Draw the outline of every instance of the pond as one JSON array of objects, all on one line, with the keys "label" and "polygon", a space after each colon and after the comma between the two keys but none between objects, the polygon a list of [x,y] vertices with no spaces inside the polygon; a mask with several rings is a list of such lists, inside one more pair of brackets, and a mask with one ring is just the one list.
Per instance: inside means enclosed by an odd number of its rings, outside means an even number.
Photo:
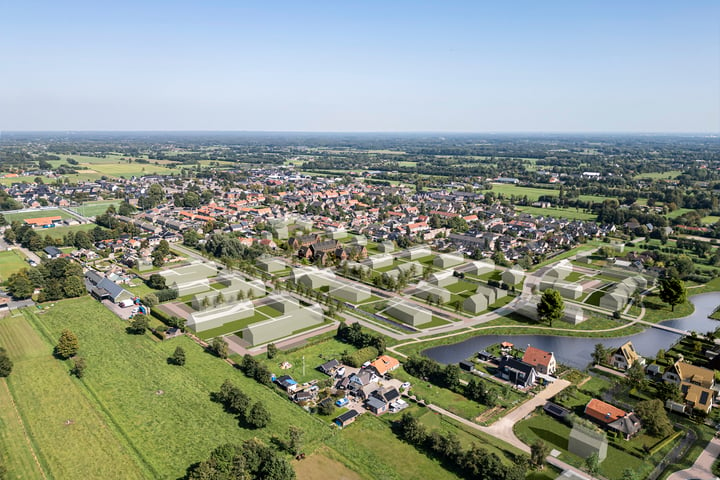
[{"label": "pond", "polygon": [[[421,353],[443,364],[455,363],[468,358],[491,345],[506,341],[512,342],[522,349],[529,345],[554,353],[559,363],[581,369],[587,368],[596,343],[601,343],[607,348],[618,347],[630,339],[640,355],[653,358],[659,349],[668,349],[680,339],[680,335],[660,329],[648,327],[644,332],[633,335],[611,338],[593,338],[540,335],[480,335],[456,344],[433,347]],[[680,319],[668,320],[660,323],[674,328],[702,333],[720,328],[720,322],[707,318],[720,303],[720,291],[696,295],[690,298],[695,308],[693,314]]]}]

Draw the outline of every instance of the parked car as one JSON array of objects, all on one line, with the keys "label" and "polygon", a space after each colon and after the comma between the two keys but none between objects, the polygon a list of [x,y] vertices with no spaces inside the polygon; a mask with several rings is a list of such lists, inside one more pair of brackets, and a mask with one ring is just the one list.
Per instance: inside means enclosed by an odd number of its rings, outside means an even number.
[{"label": "parked car", "polygon": [[338,407],[342,407],[349,403],[349,401],[347,397],[343,397],[335,402]]}]

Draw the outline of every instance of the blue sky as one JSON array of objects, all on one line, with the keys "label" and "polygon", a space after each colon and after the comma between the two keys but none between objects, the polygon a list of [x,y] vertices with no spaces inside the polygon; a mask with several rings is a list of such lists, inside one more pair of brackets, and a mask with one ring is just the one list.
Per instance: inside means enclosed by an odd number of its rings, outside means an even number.
[{"label": "blue sky", "polygon": [[145,1],[103,2],[0,0],[0,130],[185,130],[553,132],[720,132],[720,2],[714,1],[558,1],[548,2],[296,1],[251,2],[231,1]]}]

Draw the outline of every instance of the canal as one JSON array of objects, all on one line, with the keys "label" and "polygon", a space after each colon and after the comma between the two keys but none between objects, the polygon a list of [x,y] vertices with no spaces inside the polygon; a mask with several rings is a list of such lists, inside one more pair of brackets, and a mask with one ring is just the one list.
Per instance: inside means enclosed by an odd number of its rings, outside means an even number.
[{"label": "canal", "polygon": [[[519,348],[523,349],[528,345],[553,353],[559,362],[582,370],[590,363],[595,344],[602,343],[606,348],[618,347],[630,339],[640,355],[653,358],[660,349],[668,349],[679,340],[680,335],[656,328],[648,327],[645,331],[633,335],[611,338],[593,338],[540,335],[480,335],[455,344],[435,347],[425,350],[423,354],[443,364],[455,363],[468,358],[491,345],[506,341],[512,342]],[[693,314],[683,318],[665,321],[660,323],[674,328],[702,333],[713,331],[720,326],[720,322],[707,317],[720,305],[720,291],[696,295],[690,298],[695,308]]]}]

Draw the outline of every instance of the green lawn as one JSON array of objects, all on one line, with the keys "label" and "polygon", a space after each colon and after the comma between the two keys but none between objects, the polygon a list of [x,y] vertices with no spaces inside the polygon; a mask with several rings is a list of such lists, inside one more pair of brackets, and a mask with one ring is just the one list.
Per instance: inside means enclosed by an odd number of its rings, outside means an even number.
[{"label": "green lawn", "polygon": [[720,216],[713,216],[709,215],[709,216],[704,217],[700,220],[704,224],[714,224],[720,221]]},{"label": "green lawn", "polygon": [[[562,452],[559,459],[577,467],[584,467],[584,460],[575,455],[568,452],[568,440],[571,429],[566,425],[544,414],[538,414],[515,425],[514,430],[517,436],[527,444],[532,444],[538,439],[542,439],[552,447]],[[620,480],[624,469],[630,468],[636,471],[641,471],[647,474],[655,465],[628,453],[608,445],[608,456],[600,465],[600,474],[611,480]]]},{"label": "green lawn", "polygon": [[[80,232],[78,231],[88,232],[98,227],[99,226],[93,223],[89,223],[87,224],[83,224],[67,226],[61,226],[45,229],[40,229],[36,231],[40,234],[43,238],[46,235],[54,239],[62,239],[67,233],[71,232]],[[99,228],[104,229],[103,226]]]},{"label": "green lawn", "polygon": [[678,217],[686,213],[692,212],[693,210],[694,209],[683,208],[679,208],[669,213],[668,212],[667,216],[669,219],[673,219]]},{"label": "green lawn", "polygon": [[[3,213],[4,216],[8,224],[16,220],[22,221],[26,219],[39,218],[55,216],[59,216],[64,219],[73,217],[71,215],[62,210],[56,209],[49,209],[47,210],[28,211],[19,213]],[[37,229],[37,233],[43,234],[46,229]]]},{"label": "green lawn", "polygon": [[0,282],[4,282],[8,279],[10,275],[20,270],[29,266],[24,257],[18,250],[9,250],[4,252],[0,252]]},{"label": "green lawn", "polygon": [[453,392],[450,390],[433,385],[409,374],[401,367],[395,372],[394,376],[405,381],[409,381],[412,385],[412,392],[417,398],[438,406],[469,420],[473,420],[489,408],[486,406],[469,400],[463,396]]},{"label": "green lawn", "polygon": [[[319,342],[289,351],[280,351],[274,359],[267,359],[265,355],[257,356],[258,360],[264,362],[273,372],[291,375],[296,380],[300,382],[307,382],[314,379],[320,380],[330,378],[316,369],[320,365],[330,360],[335,359],[340,360],[344,351],[351,353],[356,351],[356,347],[340,342],[331,336],[334,332],[329,335],[329,337]],[[293,366],[285,370],[280,370],[280,365],[287,362]]]},{"label": "green lawn", "polygon": [[[112,430],[130,446],[135,455],[137,464],[146,464],[153,478],[176,478],[182,475],[188,465],[205,458],[213,448],[223,443],[241,441],[255,436],[269,443],[271,435],[284,436],[288,425],[297,425],[305,431],[307,450],[309,454],[331,434],[330,426],[293,405],[272,390],[244,377],[241,373],[207,352],[186,337],[156,343],[149,335],[136,336],[125,333],[125,325],[103,306],[89,297],[62,301],[40,317],[29,311],[26,316],[50,332],[51,338],[56,338],[64,327],[77,332],[81,346],[81,354],[87,359],[88,369],[83,382],[96,407],[112,422]],[[210,400],[210,392],[216,391],[226,378],[230,378],[254,400],[262,402],[274,418],[266,429],[250,430],[240,427],[234,417],[224,412],[222,407]],[[166,361],[178,345],[186,350],[187,362],[184,367],[169,366]],[[90,479],[99,475],[85,475]]]},{"label": "green lawn", "polygon": [[[96,478],[145,478],[152,476],[134,457],[121,438],[117,437],[104,414],[86,394],[81,382],[68,375],[68,364],[51,357],[52,348],[32,327],[23,316],[0,320],[0,344],[6,346],[15,366],[7,383],[23,425],[6,402],[2,402],[4,414],[10,422],[0,424],[0,438],[7,439],[0,447],[10,473],[9,478]],[[39,460],[40,467],[31,458],[31,448]],[[1,395],[7,398],[7,390],[0,385]],[[24,438],[23,426],[27,432],[30,444]],[[45,475],[40,474],[41,467]]]},{"label": "green lawn", "polygon": [[70,209],[76,212],[83,216],[88,217],[93,217],[104,214],[111,204],[117,209],[122,201],[118,200],[104,200],[106,201],[87,202],[77,207],[73,207]]},{"label": "green lawn", "polygon": [[[540,196],[550,196],[555,197],[559,196],[560,189],[549,189],[529,187],[507,184],[493,184],[491,190],[484,191],[483,194],[491,191],[497,194],[502,194],[506,196],[510,196],[513,195],[522,197],[527,196],[529,201],[537,201]],[[608,197],[589,195],[580,195],[579,200],[586,201],[601,202],[607,198],[612,198]]]}]

